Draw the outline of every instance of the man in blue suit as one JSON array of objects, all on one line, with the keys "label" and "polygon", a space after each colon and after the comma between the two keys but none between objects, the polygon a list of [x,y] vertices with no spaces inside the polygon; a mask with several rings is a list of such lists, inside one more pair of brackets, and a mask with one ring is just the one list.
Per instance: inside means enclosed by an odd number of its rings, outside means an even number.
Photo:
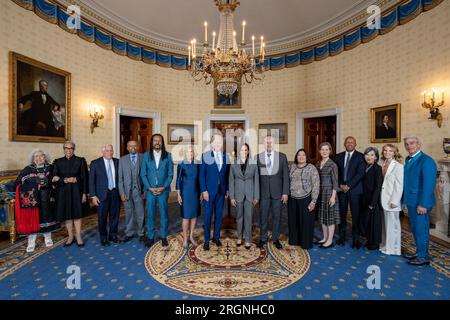
[{"label": "man in blue suit", "polygon": [[417,250],[416,254],[404,254],[404,257],[408,259],[409,264],[418,266],[430,264],[430,259],[428,253],[430,218],[430,213],[435,204],[435,188],[437,172],[435,161],[421,150],[421,144],[419,140],[416,136],[409,136],[404,138],[404,142],[405,148],[409,155],[406,159],[404,170],[403,204],[407,206],[409,219]]},{"label": "man in blue suit", "polygon": [[155,241],[155,228],[156,202],[158,204],[160,215],[160,235],[163,247],[168,246],[167,236],[168,230],[168,199],[171,188],[171,184],[173,177],[173,164],[172,155],[166,149],[163,136],[160,134],[155,134],[151,137],[150,150],[145,153],[142,161],[140,174],[146,192],[147,212],[147,238],[144,245],[151,247]]},{"label": "man in blue suit", "polygon": [[[109,241],[118,242],[117,233],[118,233],[119,213],[120,204],[118,186],[119,159],[113,157],[113,146],[109,144],[103,147],[102,150],[103,156],[91,162],[89,177],[89,193],[94,205],[98,207],[98,227],[100,235],[101,245],[105,246],[109,245]],[[108,213],[109,215],[109,238],[107,227]]]},{"label": "man in blue suit", "polygon": [[200,167],[199,179],[200,187],[203,197],[203,204],[205,209],[204,226],[204,250],[209,250],[209,244],[211,233],[211,225],[213,212],[215,211],[214,230],[213,241],[218,247],[222,245],[220,239],[220,230],[221,228],[224,200],[228,193],[229,162],[226,153],[222,152],[223,146],[223,138],[221,134],[214,134],[211,139],[211,150],[203,154]]},{"label": "man in blue suit", "polygon": [[347,136],[344,143],[346,151],[337,154],[335,160],[338,167],[338,176],[340,191],[338,194],[339,202],[340,219],[339,230],[339,237],[337,244],[342,246],[345,245],[346,237],[347,215],[349,202],[352,216],[352,249],[358,249],[361,247],[361,243],[359,239],[361,234],[359,218],[359,213],[360,199],[363,192],[363,188],[362,181],[365,174],[365,169],[366,165],[364,159],[363,154],[356,150],[356,139],[351,136]]}]

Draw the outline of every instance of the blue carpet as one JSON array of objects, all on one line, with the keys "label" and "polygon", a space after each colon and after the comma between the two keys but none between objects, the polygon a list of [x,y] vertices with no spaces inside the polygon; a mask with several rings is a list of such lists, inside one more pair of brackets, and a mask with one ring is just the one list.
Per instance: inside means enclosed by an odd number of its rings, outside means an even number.
[{"label": "blue carpet", "polygon": [[[65,238],[56,239],[55,246],[51,249],[42,248],[42,239],[39,247],[33,255],[22,255],[27,243],[25,239],[0,251],[0,260],[4,260],[0,270],[0,299],[41,299],[45,300],[62,299],[74,300],[81,299],[143,299],[147,300],[162,299],[182,299],[197,300],[205,297],[189,295],[162,285],[149,274],[145,266],[144,260],[147,250],[136,238],[125,244],[115,244],[109,247],[100,247],[97,231],[95,227],[87,230],[84,235],[86,246],[80,249],[76,245],[66,248],[62,247]],[[265,295],[248,299],[331,299],[361,299],[450,299],[450,274],[447,269],[450,255],[448,248],[435,243],[430,243],[434,266],[415,267],[408,265],[402,257],[386,256],[377,251],[353,250],[348,246],[325,249],[314,248],[308,251],[311,258],[311,265],[305,276],[287,288]],[[81,289],[69,290],[66,286],[67,275],[66,270],[69,265],[78,265],[81,271]],[[366,280],[369,275],[366,271],[370,265],[379,266],[381,273],[381,289],[368,290]],[[179,232],[180,226],[177,209],[171,205],[171,233]],[[410,234],[404,233],[405,244],[411,243]],[[283,231],[287,231],[286,219],[283,219]],[[203,224],[199,220],[198,227]]]}]

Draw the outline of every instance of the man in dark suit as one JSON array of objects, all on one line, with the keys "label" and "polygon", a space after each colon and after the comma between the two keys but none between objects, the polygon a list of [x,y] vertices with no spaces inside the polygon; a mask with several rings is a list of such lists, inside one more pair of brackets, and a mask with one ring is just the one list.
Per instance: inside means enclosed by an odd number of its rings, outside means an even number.
[{"label": "man in dark suit", "polygon": [[390,126],[389,125],[389,117],[387,114],[383,114],[382,118],[382,122],[380,126],[377,126],[376,133],[376,138],[379,139],[384,139],[395,138],[396,136],[396,132],[394,128]]},{"label": "man in dark suit", "polygon": [[362,153],[355,150],[356,144],[356,139],[350,136],[345,139],[344,144],[346,151],[337,154],[335,159],[339,172],[339,179],[340,192],[338,193],[340,214],[339,237],[337,244],[342,246],[345,245],[346,237],[347,216],[348,206],[349,202],[352,216],[352,248],[360,249],[361,245],[359,238],[361,233],[359,226],[359,212],[360,200],[363,190],[362,180],[365,174],[365,161]]},{"label": "man in dark suit", "polygon": [[284,153],[279,153],[274,150],[274,138],[269,135],[264,138],[265,151],[259,154],[257,161],[260,177],[260,206],[261,210],[260,223],[260,239],[258,243],[258,247],[263,248],[268,239],[268,221],[270,209],[272,213],[272,241],[277,249],[282,249],[282,245],[279,241],[282,204],[287,204],[289,192],[289,173],[287,157]]},{"label": "man in dark suit", "polygon": [[[103,156],[91,162],[89,178],[89,193],[94,205],[98,207],[98,226],[100,235],[101,245],[105,246],[109,245],[109,241],[118,242],[117,232],[118,234],[119,212],[120,204],[118,187],[119,159],[113,157],[113,145],[107,145],[102,148]],[[109,238],[107,227],[108,213],[109,215]]]},{"label": "man in dark suit", "polygon": [[209,250],[209,244],[211,232],[211,225],[213,213],[215,213],[213,241],[219,248],[222,245],[220,239],[220,232],[223,212],[224,200],[228,195],[229,161],[225,152],[223,152],[223,138],[221,134],[214,134],[211,139],[211,150],[204,153],[201,160],[199,176],[200,191],[202,192],[204,209],[205,209],[204,226],[204,250]]},{"label": "man in dark suit", "polygon": [[[18,134],[49,136],[54,136],[63,131],[57,131],[53,122],[52,113],[52,109],[56,106],[60,108],[60,106],[48,93],[48,83],[44,80],[39,80],[39,91],[34,91],[18,99],[19,123],[18,130]],[[31,107],[27,110],[25,110],[24,106],[29,100],[31,103]]]}]

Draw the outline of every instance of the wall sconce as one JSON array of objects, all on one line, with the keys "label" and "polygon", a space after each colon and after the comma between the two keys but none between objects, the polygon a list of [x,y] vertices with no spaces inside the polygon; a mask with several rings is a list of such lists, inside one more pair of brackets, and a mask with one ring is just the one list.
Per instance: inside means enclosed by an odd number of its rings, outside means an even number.
[{"label": "wall sconce", "polygon": [[436,92],[434,88],[433,88],[431,94],[426,91],[423,92],[423,100],[422,107],[428,109],[429,109],[430,115],[431,116],[427,119],[436,120],[439,128],[442,126],[443,117],[439,110],[439,108],[443,106],[444,104],[444,90],[441,91],[441,100],[438,104],[436,98]]},{"label": "wall sconce", "polygon": [[96,105],[91,105],[90,110],[90,117],[92,120],[92,122],[90,126],[91,132],[92,135],[94,131],[94,128],[99,127],[98,123],[99,121],[100,120],[104,118],[103,110],[104,109]]}]

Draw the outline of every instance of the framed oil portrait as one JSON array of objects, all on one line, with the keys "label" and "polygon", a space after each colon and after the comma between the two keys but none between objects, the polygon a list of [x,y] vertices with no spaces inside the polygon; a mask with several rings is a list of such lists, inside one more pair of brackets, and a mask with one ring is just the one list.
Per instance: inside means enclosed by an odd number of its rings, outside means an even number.
[{"label": "framed oil portrait", "polygon": [[172,145],[181,144],[179,143],[190,144],[195,144],[195,127],[194,125],[186,124],[168,124],[167,127],[168,140],[168,144]]},{"label": "framed oil portrait", "polygon": [[213,88],[214,96],[214,108],[219,109],[237,109],[241,108],[241,85],[239,84],[237,89],[233,95],[229,96],[219,94],[219,93],[216,88],[218,87],[215,83],[214,85],[214,90]]},{"label": "framed oil portrait", "polygon": [[287,144],[288,142],[288,124],[286,123],[272,123],[268,124],[259,124],[258,128],[259,144],[263,143],[263,140],[265,136],[269,135],[269,134],[275,138],[275,142],[279,144]]},{"label": "framed oil portrait", "polygon": [[401,104],[394,104],[386,106],[374,108],[371,109],[371,143],[379,143],[400,142],[401,134]]},{"label": "framed oil portrait", "polygon": [[71,129],[71,73],[10,51],[10,102],[9,119],[10,125],[9,130],[10,141],[48,142],[61,143],[70,139]]}]

